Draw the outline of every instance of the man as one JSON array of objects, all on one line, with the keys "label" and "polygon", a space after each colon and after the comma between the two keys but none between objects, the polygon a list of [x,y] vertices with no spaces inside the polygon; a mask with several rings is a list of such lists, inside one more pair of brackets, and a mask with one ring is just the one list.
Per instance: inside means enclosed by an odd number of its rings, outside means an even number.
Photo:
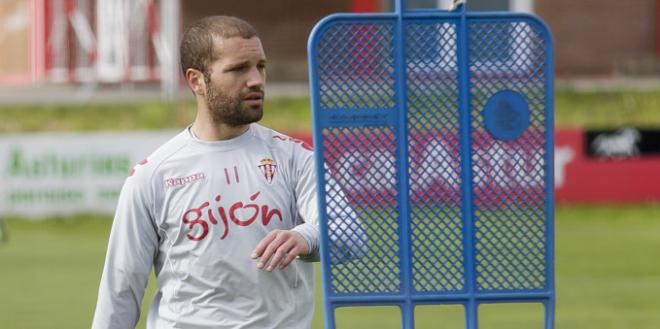
[{"label": "man", "polygon": [[254,28],[240,18],[215,16],[198,20],[184,32],[180,48],[182,68],[185,78],[197,101],[197,116],[190,126],[133,168],[122,189],[114,220],[92,328],[134,328],[138,320],[141,301],[152,264],[157,277],[158,288],[148,315],[147,328],[310,328],[313,309],[313,266],[308,262],[318,260],[319,237],[315,178],[311,148],[303,143],[256,124],[263,112],[266,60],[262,45]]}]

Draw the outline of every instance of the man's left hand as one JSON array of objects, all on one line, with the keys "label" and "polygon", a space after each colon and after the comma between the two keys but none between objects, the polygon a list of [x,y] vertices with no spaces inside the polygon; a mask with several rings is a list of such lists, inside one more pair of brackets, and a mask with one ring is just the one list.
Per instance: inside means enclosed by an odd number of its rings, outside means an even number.
[{"label": "man's left hand", "polygon": [[271,271],[278,267],[282,269],[289,265],[298,255],[306,255],[310,252],[308,244],[304,237],[300,234],[296,232],[288,230],[275,230],[270,232],[260,241],[251,254],[251,259],[258,259],[257,268],[263,269],[265,267],[266,271]]}]

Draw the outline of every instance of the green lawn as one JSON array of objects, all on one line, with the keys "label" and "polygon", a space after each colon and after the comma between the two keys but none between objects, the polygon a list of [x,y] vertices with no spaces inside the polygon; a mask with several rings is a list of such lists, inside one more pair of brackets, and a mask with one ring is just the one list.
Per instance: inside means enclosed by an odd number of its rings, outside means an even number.
[{"label": "green lawn", "polygon": [[[556,248],[558,296],[557,329],[656,329],[660,324],[660,263],[657,258],[660,242],[660,204],[622,206],[560,206],[556,213]],[[9,242],[0,245],[0,327],[12,329],[55,328],[89,328],[92,316],[111,220],[105,217],[79,216],[73,218],[38,221],[7,219],[6,225],[10,233]],[[482,328],[541,328],[542,309],[536,305],[489,305],[482,308]],[[343,309],[338,312],[339,328],[399,328],[397,311],[390,306],[367,310]],[[418,323],[417,328],[462,328],[462,310],[456,306],[424,306],[417,311]],[[320,289],[317,293],[317,309],[313,328],[323,328]]]},{"label": "green lawn", "polygon": [[578,92],[566,89],[558,89],[555,95],[555,121],[557,126],[562,127],[614,128],[620,128],[621,126],[656,127],[660,126],[660,91],[624,91],[602,92]]},{"label": "green lawn", "polygon": [[[57,104],[49,105],[0,105],[0,132],[51,131],[125,130],[146,129],[181,128],[190,122],[194,116],[194,103],[127,103],[122,105],[102,104],[72,105]],[[634,91],[579,93],[571,90],[559,89],[555,95],[555,121],[557,126],[563,127],[615,128],[624,125],[660,127],[660,116],[658,112],[660,105],[660,91]],[[309,98],[279,98],[266,100],[263,124],[285,132],[308,132],[311,125]]]},{"label": "green lawn", "polygon": [[[98,104],[76,105],[63,104],[41,105],[0,105],[0,132],[6,133],[23,132],[66,131],[123,130],[146,130],[176,128],[183,128],[193,120],[196,106],[192,103],[126,103],[124,104]],[[285,132],[292,133],[308,132],[311,125],[311,116],[309,108],[309,98],[277,98],[268,100],[265,107],[263,124]]]}]

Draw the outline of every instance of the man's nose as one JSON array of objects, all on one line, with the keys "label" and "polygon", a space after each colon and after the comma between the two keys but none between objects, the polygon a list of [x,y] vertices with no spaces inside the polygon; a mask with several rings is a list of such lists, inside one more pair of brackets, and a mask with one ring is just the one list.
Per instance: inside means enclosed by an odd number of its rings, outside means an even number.
[{"label": "man's nose", "polygon": [[256,87],[263,86],[265,82],[265,73],[261,70],[255,67],[254,67],[252,68],[251,68],[248,74],[247,85],[247,87]]}]

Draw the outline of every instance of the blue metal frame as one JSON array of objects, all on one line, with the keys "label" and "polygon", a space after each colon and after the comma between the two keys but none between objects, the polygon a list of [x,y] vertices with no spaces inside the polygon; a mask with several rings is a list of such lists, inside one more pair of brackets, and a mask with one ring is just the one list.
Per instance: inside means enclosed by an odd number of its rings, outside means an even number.
[{"label": "blue metal frame", "polygon": [[[386,305],[397,306],[401,309],[402,328],[414,328],[414,309],[416,305],[431,304],[459,304],[464,306],[466,329],[478,329],[478,308],[481,303],[542,303],[545,308],[545,329],[554,329],[555,305],[554,231],[553,110],[554,105],[553,56],[553,42],[548,27],[534,15],[506,13],[467,13],[463,4],[454,11],[430,10],[406,10],[404,0],[396,0],[394,13],[362,14],[335,14],[322,19],[313,29],[308,43],[311,103],[313,114],[313,135],[315,150],[320,216],[322,271],[326,328],[335,328],[335,309],[343,306]],[[473,142],[471,120],[471,86],[469,66],[470,54],[468,30],[472,22],[509,22],[522,21],[534,25],[540,31],[545,47],[544,81],[545,101],[544,147],[543,162],[545,234],[545,278],[544,289],[530,289],[519,291],[490,291],[478,288],[475,249],[473,168],[471,149]],[[417,293],[411,284],[412,278],[410,229],[410,196],[407,186],[409,179],[409,165],[407,99],[406,76],[405,23],[412,20],[433,20],[456,23],[456,31],[460,120],[461,197],[463,250],[465,270],[463,290],[451,293]],[[396,158],[398,198],[397,209],[400,217],[398,230],[401,277],[398,292],[374,293],[337,294],[332,291],[331,280],[330,244],[327,205],[325,186],[328,172],[323,146],[325,140],[324,129],[335,127],[359,127],[377,125],[396,126]],[[319,72],[320,67],[318,45],[328,28],[338,22],[379,22],[394,23],[394,43],[395,61],[394,65],[396,110],[383,111],[377,108],[342,110],[343,119],[334,112],[322,109],[321,90]],[[361,115],[360,120],[350,120],[356,116]]]},{"label": "blue metal frame", "polygon": [[[478,327],[478,321],[477,304],[475,298],[475,290],[474,247],[473,234],[474,230],[473,225],[472,192],[472,175],[471,170],[462,170],[463,193],[462,197],[463,205],[462,205],[464,225],[464,232],[469,233],[463,235],[464,241],[466,276],[468,295],[467,301],[465,305],[465,324],[467,329],[473,329]],[[467,152],[471,147],[472,141],[470,133],[470,120],[469,105],[469,77],[467,71],[469,56],[468,51],[467,19],[465,13],[465,5],[461,5],[460,10],[461,14],[457,37],[458,41],[458,48],[459,74],[461,135],[465,137],[461,139],[461,151],[463,167],[472,167],[471,152]]]}]

